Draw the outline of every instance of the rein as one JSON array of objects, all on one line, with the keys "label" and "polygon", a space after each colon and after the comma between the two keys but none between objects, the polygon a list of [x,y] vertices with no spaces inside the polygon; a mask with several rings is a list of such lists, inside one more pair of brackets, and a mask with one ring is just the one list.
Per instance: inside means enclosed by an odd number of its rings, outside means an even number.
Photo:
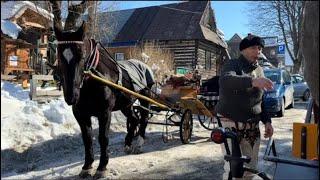
[{"label": "rein", "polygon": [[[100,61],[100,55],[99,50],[97,45],[100,44],[100,46],[104,49],[107,54],[109,59],[115,64],[118,69],[119,73],[119,77],[118,84],[121,85],[122,85],[122,81],[121,83],[122,77],[122,71],[120,65],[114,59],[110,54],[106,48],[99,42],[97,43],[92,39],[89,40],[90,44],[90,54],[86,59],[84,63],[85,63],[85,70],[83,71],[90,71],[91,69],[96,70],[96,68],[98,64]],[[57,44],[79,44],[84,45],[84,42],[82,41],[57,41]],[[85,79],[85,77],[83,77],[80,84],[79,88],[81,88]],[[142,87],[147,89],[150,91],[154,94],[157,95],[156,93],[146,86],[147,87]],[[135,80],[137,79],[132,79]]]}]

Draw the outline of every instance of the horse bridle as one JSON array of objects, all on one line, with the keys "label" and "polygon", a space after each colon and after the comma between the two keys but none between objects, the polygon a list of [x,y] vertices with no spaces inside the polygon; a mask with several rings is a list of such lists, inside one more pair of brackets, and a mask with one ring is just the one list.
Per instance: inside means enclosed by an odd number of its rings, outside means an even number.
[{"label": "horse bridle", "polygon": [[[99,61],[99,52],[97,46],[95,46],[95,51],[93,48],[93,40],[89,40],[90,44],[90,52],[87,54],[91,54],[86,57],[87,58],[81,57],[81,60],[84,60],[85,68],[85,70],[90,70],[88,69],[93,68],[95,69]],[[79,44],[83,45],[85,44],[84,41],[57,41],[57,45],[62,44]],[[79,86],[79,88],[81,88],[83,84],[83,82],[85,78],[86,77],[82,76],[81,82]],[[94,55],[93,59],[91,63],[89,62],[91,58]],[[88,66],[88,64],[89,64],[91,65]],[[87,64],[87,67],[86,65]]]}]

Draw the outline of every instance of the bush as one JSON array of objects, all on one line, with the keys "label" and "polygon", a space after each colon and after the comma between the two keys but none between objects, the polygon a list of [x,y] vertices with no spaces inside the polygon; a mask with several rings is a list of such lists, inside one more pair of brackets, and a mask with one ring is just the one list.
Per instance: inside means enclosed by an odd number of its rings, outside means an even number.
[{"label": "bush", "polygon": [[148,65],[153,71],[156,82],[161,83],[164,79],[166,74],[169,78],[173,73],[174,75],[174,71],[173,56],[170,50],[161,48],[161,47],[154,42],[150,42],[152,43],[146,43],[141,46],[141,48],[138,47],[130,50],[129,55],[129,59],[135,59],[140,60]]}]

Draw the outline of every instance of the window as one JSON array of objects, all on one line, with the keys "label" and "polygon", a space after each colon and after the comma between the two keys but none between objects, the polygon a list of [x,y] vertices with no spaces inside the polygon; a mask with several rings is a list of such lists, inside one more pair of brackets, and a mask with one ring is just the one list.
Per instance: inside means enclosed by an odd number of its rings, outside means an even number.
[{"label": "window", "polygon": [[297,83],[296,79],[293,75],[291,78],[291,80],[293,83]]},{"label": "window", "polygon": [[304,82],[303,78],[299,76],[295,76],[296,82],[299,83],[300,83]]},{"label": "window", "polygon": [[291,83],[291,77],[288,72],[284,71],[283,73],[283,77],[284,83],[287,83],[285,84],[290,83]]},{"label": "window", "polygon": [[118,61],[124,60],[124,53],[115,53],[115,59]]}]

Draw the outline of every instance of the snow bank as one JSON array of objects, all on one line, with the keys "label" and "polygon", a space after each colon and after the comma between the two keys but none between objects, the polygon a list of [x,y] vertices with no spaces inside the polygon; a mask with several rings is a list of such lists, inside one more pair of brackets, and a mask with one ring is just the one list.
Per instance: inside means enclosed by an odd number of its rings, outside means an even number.
[{"label": "snow bank", "polygon": [[18,15],[18,13],[22,14],[27,8],[31,9],[34,11],[39,13],[48,19],[52,19],[53,18],[53,14],[48,12],[48,11],[35,5],[33,2],[27,1],[7,1],[5,2],[1,2],[1,19],[8,19],[14,16]]},{"label": "snow bank", "polygon": [[[1,81],[1,150],[6,149],[14,149],[18,151],[22,151],[26,149],[30,146],[39,143],[56,138],[62,135],[68,135],[72,136],[81,132],[78,124],[72,113],[72,108],[65,103],[63,96],[59,99],[50,101],[49,103],[43,104],[38,104],[37,102],[29,100],[29,90],[22,89],[20,85],[16,85],[8,82]],[[112,117],[112,123],[111,130],[125,130],[125,117],[119,112],[115,112]],[[93,129],[98,128],[98,122],[96,118],[92,118],[92,125]]]}]

